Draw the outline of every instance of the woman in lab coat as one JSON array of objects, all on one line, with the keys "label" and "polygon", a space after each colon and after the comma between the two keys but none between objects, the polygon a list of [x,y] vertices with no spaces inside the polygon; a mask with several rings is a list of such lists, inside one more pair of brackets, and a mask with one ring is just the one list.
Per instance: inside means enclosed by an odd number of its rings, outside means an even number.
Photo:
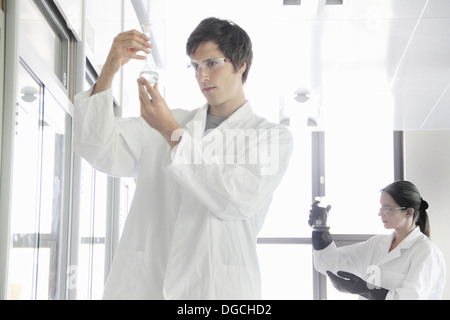
[{"label": "woman in lab coat", "polygon": [[[293,146],[291,133],[280,125],[271,123],[255,114],[245,97],[243,88],[253,57],[250,39],[243,29],[229,21],[211,18],[201,22],[188,40],[187,51],[199,86],[207,101],[206,105],[196,110],[170,110],[158,90],[158,83],[153,86],[144,79],[138,79],[138,85],[142,117],[116,120],[113,113],[112,80],[119,68],[131,59],[140,59],[136,51],[150,52],[149,38],[137,31],[124,32],[116,37],[101,74],[94,88],[77,95],[75,105],[75,128],[74,147],[76,152],[87,160],[97,169],[117,177],[136,177],[136,191],[105,287],[104,299],[261,299],[260,274],[256,250],[257,235],[262,226],[274,192],[286,170]],[[239,135],[244,144],[239,146],[233,133]]]},{"label": "woman in lab coat", "polygon": [[[374,300],[405,300],[428,299],[441,299],[445,284],[446,270],[445,262],[441,251],[430,240],[430,227],[427,213],[428,203],[422,199],[417,188],[409,181],[397,181],[381,190],[379,215],[385,228],[395,230],[391,235],[381,235],[375,236],[365,242],[339,248],[334,243],[327,227],[320,227],[313,229],[314,263],[317,270],[323,274],[327,274],[335,287],[342,292],[357,294],[364,298]],[[315,202],[311,211],[309,224],[313,226],[313,221],[319,220],[326,221],[327,215],[330,208],[319,208]]]}]

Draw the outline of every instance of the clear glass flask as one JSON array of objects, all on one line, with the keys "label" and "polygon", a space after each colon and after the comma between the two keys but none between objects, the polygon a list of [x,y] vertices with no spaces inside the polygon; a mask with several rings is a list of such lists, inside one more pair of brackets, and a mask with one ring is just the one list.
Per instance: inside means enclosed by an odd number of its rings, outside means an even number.
[{"label": "clear glass flask", "polygon": [[[148,54],[147,55],[146,61],[145,65],[140,74],[140,77],[142,77],[146,79],[151,83],[155,83],[159,81],[159,73],[154,60],[152,53]],[[144,33],[149,37],[150,37],[151,23],[146,23],[141,26]]]}]

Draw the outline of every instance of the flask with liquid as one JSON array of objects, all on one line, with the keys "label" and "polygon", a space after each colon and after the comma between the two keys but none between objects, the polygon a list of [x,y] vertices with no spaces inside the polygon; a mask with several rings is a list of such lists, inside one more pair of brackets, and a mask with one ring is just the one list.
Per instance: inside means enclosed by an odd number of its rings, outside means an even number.
[{"label": "flask with liquid", "polygon": [[[147,53],[146,61],[145,65],[140,74],[140,77],[142,77],[149,81],[152,85],[153,84],[159,81],[159,73],[154,60],[152,53],[148,54]],[[144,33],[149,37],[150,37],[151,31],[151,23],[146,23],[141,26]]]}]

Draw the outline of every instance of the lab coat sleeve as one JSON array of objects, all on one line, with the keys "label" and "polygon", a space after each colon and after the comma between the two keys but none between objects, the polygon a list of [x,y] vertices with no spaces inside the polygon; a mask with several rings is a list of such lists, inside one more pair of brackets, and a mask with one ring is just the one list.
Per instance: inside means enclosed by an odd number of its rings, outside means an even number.
[{"label": "lab coat sleeve", "polygon": [[440,299],[444,288],[446,277],[446,268],[444,260],[441,253],[435,250],[424,250],[413,256],[410,265],[410,269],[401,287],[397,288],[392,288],[387,295],[386,300],[421,300]]},{"label": "lab coat sleeve", "polygon": [[[249,143],[251,147],[247,148],[238,161],[228,161],[232,158],[225,157],[228,151],[222,150],[217,154],[224,157],[220,158],[211,157],[211,146],[212,140],[204,137],[200,139],[194,137],[185,131],[180,143],[173,151],[171,161],[166,168],[167,172],[184,188],[190,190],[195,197],[215,215],[221,220],[242,220],[247,219],[263,211],[275,190],[279,185],[288,165],[292,153],[293,145],[292,133],[283,127],[276,127],[276,130],[271,130],[265,136],[259,135],[257,140]],[[254,162],[249,160],[252,156],[252,147],[263,153],[267,151],[270,156],[260,157]],[[248,160],[240,162],[244,158]]]},{"label": "lab coat sleeve", "polygon": [[364,269],[364,265],[368,265],[364,260],[367,255],[368,248],[367,243],[363,242],[343,247],[337,248],[337,247],[334,241],[326,248],[319,251],[315,250],[313,254],[315,269],[321,273],[326,275],[327,270],[335,274],[339,271],[344,271],[352,273],[360,277],[365,278],[366,272]]},{"label": "lab coat sleeve", "polygon": [[140,157],[144,146],[151,133],[142,118],[131,118],[127,119],[115,118],[114,114],[112,89],[91,96],[92,89],[81,93],[75,97],[74,134],[74,151],[89,162],[94,168],[109,175],[117,177],[136,177]]}]

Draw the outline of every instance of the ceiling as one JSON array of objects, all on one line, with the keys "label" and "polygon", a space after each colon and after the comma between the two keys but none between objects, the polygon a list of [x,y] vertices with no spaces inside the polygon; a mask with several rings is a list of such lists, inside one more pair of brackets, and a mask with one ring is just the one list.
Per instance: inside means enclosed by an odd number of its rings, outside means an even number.
[{"label": "ceiling", "polygon": [[[396,130],[446,130],[450,129],[450,0],[343,0],[343,5],[327,5],[321,13],[311,3],[318,0],[302,0],[302,5],[283,5],[283,0],[230,0],[226,1],[196,0],[185,1],[169,0],[165,9],[167,65],[171,65],[171,51],[182,51],[187,37],[199,21],[208,16],[217,16],[230,19],[243,27],[249,34],[254,44],[255,58],[246,89],[255,109],[272,116],[282,110],[283,117],[294,117],[297,111],[315,121],[320,129],[348,128],[373,129],[380,127],[392,127]],[[294,91],[300,87],[310,91],[310,100],[300,104],[294,100]]]}]

